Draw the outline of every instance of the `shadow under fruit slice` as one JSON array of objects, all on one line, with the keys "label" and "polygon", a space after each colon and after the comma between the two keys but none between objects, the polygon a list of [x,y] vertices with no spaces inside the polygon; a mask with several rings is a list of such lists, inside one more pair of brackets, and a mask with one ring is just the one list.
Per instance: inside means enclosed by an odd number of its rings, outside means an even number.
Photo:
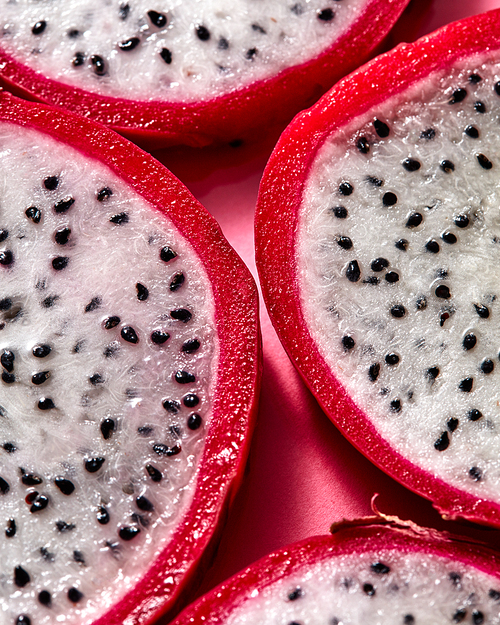
[{"label": "shadow under fruit slice", "polygon": [[175,625],[194,623],[237,625],[244,623],[330,624],[351,623],[356,625],[372,622],[402,625],[465,623],[497,623],[500,597],[499,556],[479,545],[460,541],[417,527],[377,524],[377,519],[364,519],[366,525],[344,524],[333,529],[334,535],[313,537],[269,555],[230,579],[189,607],[174,621]]},{"label": "shadow under fruit slice", "polygon": [[[500,32],[497,11],[453,24],[411,45],[402,46],[374,60],[337,85],[314,108],[298,117],[285,131],[269,162],[261,187],[257,219],[257,258],[266,304],[287,351],[329,416],[364,454],[401,483],[431,500],[443,516],[500,526],[500,415],[498,397],[500,335],[498,331],[500,238],[499,199],[500,144],[498,140]],[[489,50],[483,49],[486,32]]]},{"label": "shadow under fruit slice", "polygon": [[109,130],[65,112],[21,101],[4,92],[0,96],[1,205],[0,210],[0,524],[2,531],[2,587],[0,603],[5,625],[42,625],[61,621],[99,625],[144,624],[188,598],[195,573],[213,540],[243,471],[259,382],[259,350],[256,290],[249,273],[221,234],[218,225],[175,177],[148,155]]}]

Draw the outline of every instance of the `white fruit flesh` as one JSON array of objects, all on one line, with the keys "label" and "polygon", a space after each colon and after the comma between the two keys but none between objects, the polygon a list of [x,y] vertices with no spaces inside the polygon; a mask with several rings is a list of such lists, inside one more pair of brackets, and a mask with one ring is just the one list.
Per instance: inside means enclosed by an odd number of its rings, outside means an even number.
[{"label": "white fruit flesh", "polygon": [[[500,99],[494,87],[500,76],[498,59],[472,58],[459,67],[436,74],[367,113],[325,143],[316,159],[307,183],[299,241],[299,267],[301,299],[309,327],[324,357],[344,387],[390,445],[411,462],[460,489],[500,503],[499,318],[500,217],[498,116]],[[376,119],[388,125],[388,137],[379,137],[373,123]],[[338,189],[347,181],[354,192],[344,196]],[[406,158],[418,161],[411,172],[402,165]],[[385,268],[370,268],[376,259],[386,259]],[[410,216],[419,213],[422,223],[412,227]],[[395,246],[401,238],[407,241],[406,251]],[[370,148],[366,154],[363,150],[363,136]]]},{"label": "white fruit flesh", "polygon": [[[2,558],[0,581],[0,621],[9,625],[21,614],[29,615],[32,625],[90,623],[124,595],[144,573],[170,536],[189,501],[210,413],[210,390],[218,363],[210,284],[190,246],[169,222],[106,167],[40,133],[4,123],[0,125],[1,180],[0,230],[9,234],[0,245],[0,252],[12,251],[13,263],[0,267],[0,355],[10,351],[15,357],[11,367],[4,356],[0,389],[0,475],[11,488],[0,496],[0,539]],[[24,499],[34,490],[48,498],[48,506],[36,512]],[[73,493],[64,495],[54,482],[58,476],[72,481]],[[66,244],[58,244],[53,235],[66,227],[72,231]],[[28,584],[16,584],[15,568],[20,567],[30,575]],[[155,344],[150,337],[155,329],[171,335],[163,344]],[[106,440],[100,428],[105,418],[114,421],[114,430]],[[41,359],[34,356],[32,349],[40,345],[50,345],[51,353]],[[90,473],[85,464],[91,458],[105,458],[100,469]],[[22,474],[36,474],[44,481],[37,485],[23,484]],[[121,336],[125,327],[133,327],[139,342],[129,342]],[[42,212],[39,224],[27,217],[26,210],[34,206]],[[176,371],[194,375],[194,381],[181,384],[175,380]],[[75,202],[64,212],[56,212],[57,201],[73,198]],[[129,541],[119,535],[123,527],[141,530]],[[171,318],[172,310],[190,311],[190,321]],[[34,385],[32,375],[42,372],[51,374],[43,384]],[[166,262],[160,258],[160,251],[167,246],[177,255]],[[75,588],[84,596],[76,603],[68,598],[68,589]],[[96,520],[102,506],[107,511],[110,521],[103,525]],[[67,267],[55,270],[51,260],[67,257]],[[161,481],[154,481],[146,466],[154,466],[162,475]],[[41,410],[38,403],[41,398],[51,399],[55,407]],[[182,351],[186,341],[199,340],[199,349]],[[169,286],[181,272],[185,280],[176,291]],[[106,330],[105,321],[113,316],[121,319],[117,325]],[[139,299],[137,283],[146,286],[149,297]],[[50,605],[43,605],[38,595],[43,591],[50,593]],[[49,191],[43,181],[57,177],[57,187]],[[8,537],[11,518],[15,521],[16,533]],[[164,400],[172,400],[169,412],[163,406]],[[191,394],[199,399],[186,402],[182,399]]]},{"label": "white fruit flesh", "polygon": [[[137,100],[191,101],[206,100],[275,75],[287,67],[305,62],[321,53],[341,34],[346,31],[362,10],[367,0],[344,0],[333,2],[322,0],[268,0],[257,2],[234,0],[230,4],[214,0],[163,0],[157,3],[147,0],[102,2],[95,0],[68,2],[60,0],[42,5],[32,0],[23,0],[15,3],[4,3],[0,9],[0,28],[2,47],[10,54],[36,71],[61,82],[104,95],[130,97]],[[91,61],[94,55],[101,57],[103,64],[101,74],[98,67]],[[80,64],[75,65],[73,61],[78,53],[82,55]],[[152,10],[164,17],[159,19],[148,15]],[[134,41],[123,49],[120,43]]]},{"label": "white fruit flesh", "polygon": [[470,566],[459,564],[447,558],[423,553],[406,553],[402,550],[384,549],[360,554],[335,555],[321,560],[293,574],[273,582],[260,591],[249,591],[247,598],[224,621],[225,625],[249,625],[255,623],[289,625],[325,625],[362,625],[368,623],[375,625],[445,625],[459,622],[489,625],[500,624],[498,580]]}]

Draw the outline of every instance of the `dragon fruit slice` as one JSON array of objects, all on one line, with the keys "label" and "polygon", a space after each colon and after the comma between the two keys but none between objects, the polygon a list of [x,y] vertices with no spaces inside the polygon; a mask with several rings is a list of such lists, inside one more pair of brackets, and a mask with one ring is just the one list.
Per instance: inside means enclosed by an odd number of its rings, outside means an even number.
[{"label": "dragon fruit slice", "polygon": [[221,235],[218,226],[175,177],[152,158],[108,129],[51,108],[23,102],[4,92],[0,94],[1,205],[0,210],[0,515],[2,564],[0,576],[0,621],[6,625],[44,625],[62,623],[93,625],[143,625],[190,594],[187,588],[214,538],[228,502],[241,478],[258,385],[259,364],[256,290],[249,273]]},{"label": "dragon fruit slice", "polygon": [[312,103],[339,78],[359,65],[384,38],[410,0],[312,0],[251,2],[235,0],[229,3],[201,0],[165,0],[157,4],[145,0],[102,2],[91,0],[70,3],[59,0],[44,5],[22,0],[15,3],[4,3],[0,11],[1,46],[0,53],[2,84],[16,93],[71,109],[115,128],[137,140],[202,145],[217,140],[236,140],[250,135],[265,124],[288,122],[295,113]]},{"label": "dragon fruit slice", "polygon": [[498,389],[500,336],[498,332],[499,300],[498,251],[500,238],[498,210],[500,151],[497,128],[500,105],[500,13],[496,11],[456,23],[414,44],[401,47],[378,58],[343,81],[312,110],[298,117],[283,135],[268,165],[261,188],[257,221],[258,264],[267,306],[285,347],[327,413],[353,443],[377,465],[411,489],[430,499],[444,516],[500,526],[500,419]]},{"label": "dragon fruit slice", "polygon": [[315,537],[269,555],[226,582],[188,608],[174,621],[175,625],[194,623],[241,625],[249,623],[281,623],[291,625],[354,624],[368,623],[402,625],[466,623],[476,625],[492,625],[500,622],[500,598],[499,555],[475,545],[452,540],[434,531],[391,525],[346,526],[336,529],[333,536]]}]

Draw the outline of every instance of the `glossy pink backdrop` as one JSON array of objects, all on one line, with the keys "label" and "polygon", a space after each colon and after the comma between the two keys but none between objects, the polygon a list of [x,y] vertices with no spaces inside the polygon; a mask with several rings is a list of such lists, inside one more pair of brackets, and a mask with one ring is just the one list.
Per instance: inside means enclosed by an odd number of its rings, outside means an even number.
[{"label": "glossy pink backdrop", "polygon": [[[262,305],[261,316],[264,362],[260,409],[244,483],[232,507],[215,561],[203,580],[200,592],[206,591],[252,562],[273,550],[309,536],[327,533],[331,522],[370,515],[373,494],[378,493],[377,506],[382,512],[425,525],[474,536],[500,548],[500,532],[444,522],[427,501],[411,493],[376,468],[349,444],[326,417],[295,371],[279,342]],[[155,154],[178,176],[217,219],[225,235],[258,280],[254,258],[253,229],[254,211],[259,181],[275,137],[264,137],[254,146],[223,150],[167,150]],[[500,6],[500,0],[418,0],[422,7],[422,22],[417,35],[423,35],[451,21]],[[403,29],[397,33],[401,40],[407,40]]]}]

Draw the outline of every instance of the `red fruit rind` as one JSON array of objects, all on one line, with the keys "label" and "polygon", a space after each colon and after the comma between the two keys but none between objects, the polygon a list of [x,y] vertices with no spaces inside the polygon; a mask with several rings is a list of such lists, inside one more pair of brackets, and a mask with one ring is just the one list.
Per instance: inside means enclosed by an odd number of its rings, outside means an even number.
[{"label": "red fruit rind", "polygon": [[218,368],[213,386],[211,423],[197,474],[193,499],[171,540],[149,569],[145,577],[110,610],[95,621],[93,625],[144,625],[165,612],[172,614],[179,602],[186,602],[190,598],[185,588],[192,582],[198,566],[225,519],[226,509],[242,479],[256,408],[260,378],[260,334],[258,324],[258,303],[255,284],[249,272],[223,236],[217,223],[176,177],[152,157],[107,128],[54,108],[25,102],[3,91],[0,95],[0,120],[40,131],[77,149],[85,155],[106,165],[160,212],[166,215],[191,245],[201,262],[212,286],[217,334]]},{"label": "red fruit rind", "polygon": [[0,50],[0,84],[17,95],[71,110],[113,128],[133,140],[149,147],[182,144],[201,146],[217,141],[251,137],[259,127],[285,124],[300,110],[312,105],[325,90],[368,58],[370,54],[383,39],[410,0],[370,0],[350,29],[329,48],[315,58],[295,67],[289,68],[270,78],[211,100],[183,103],[171,103],[159,101],[144,102],[98,95],[46,78]]},{"label": "red fruit rind", "polygon": [[493,10],[449,25],[413,44],[403,44],[388,53],[378,57],[339,83],[311,109],[300,114],[284,132],[269,161],[263,177],[258,201],[256,221],[256,258],[265,302],[274,325],[290,357],[326,412],[349,440],[365,455],[387,473],[410,489],[431,500],[443,517],[450,519],[460,518],[496,527],[500,527],[500,505],[463,492],[416,466],[393,450],[378,433],[368,418],[354,403],[325,362],[306,327],[298,290],[296,247],[300,208],[305,184],[314,159],[327,138],[375,106],[401,93],[432,73],[443,69],[462,59],[476,55],[483,55],[500,48],[500,10]]},{"label": "red fruit rind", "polygon": [[346,521],[332,525],[332,535],[312,537],[266,556],[219,586],[182,612],[172,625],[183,625],[198,623],[209,625],[220,625],[236,607],[279,579],[298,575],[315,564],[338,556],[359,554],[389,549],[402,556],[414,553],[430,556],[443,557],[469,566],[500,579],[500,556],[479,543],[458,538],[430,529],[419,527],[412,523],[375,517],[369,517],[353,521]]}]

